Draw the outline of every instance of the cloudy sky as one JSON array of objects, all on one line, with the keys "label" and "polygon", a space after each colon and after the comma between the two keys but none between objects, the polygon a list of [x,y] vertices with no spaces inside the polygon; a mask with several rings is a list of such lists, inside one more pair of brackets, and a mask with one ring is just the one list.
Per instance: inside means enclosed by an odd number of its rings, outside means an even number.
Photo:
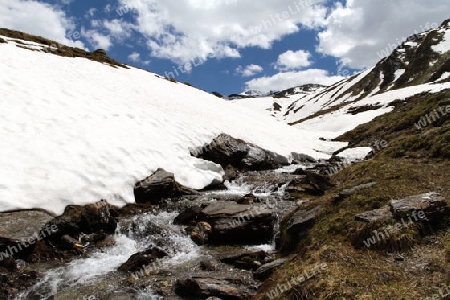
[{"label": "cloudy sky", "polygon": [[408,35],[424,31],[440,24],[449,17],[448,0],[343,0],[339,1],[315,0],[109,0],[96,1],[76,0],[0,0],[0,26],[46,37],[62,43],[87,49],[91,51],[100,48],[106,49],[109,55],[115,59],[184,82],[188,82],[209,92],[216,91],[224,94],[237,93],[250,89],[265,91],[283,89],[308,83],[331,84],[357,71],[370,67]]}]

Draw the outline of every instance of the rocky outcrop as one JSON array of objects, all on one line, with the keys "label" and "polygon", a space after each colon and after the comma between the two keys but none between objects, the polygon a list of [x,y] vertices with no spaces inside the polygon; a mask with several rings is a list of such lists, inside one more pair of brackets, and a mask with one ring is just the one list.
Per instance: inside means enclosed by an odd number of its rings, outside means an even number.
[{"label": "rocky outcrop", "polygon": [[393,216],[393,215],[390,209],[390,206],[387,205],[379,209],[376,209],[362,213],[358,214],[355,216],[355,220],[364,222],[369,223],[385,222],[386,221],[392,220]]},{"label": "rocky outcrop", "polygon": [[188,188],[180,184],[176,181],[173,173],[168,172],[163,169],[159,168],[150,176],[139,182],[135,184],[134,191],[135,199],[136,203],[145,203],[158,204],[163,198],[176,197],[184,195],[189,195],[198,193],[196,191]]},{"label": "rocky outcrop", "polygon": [[257,170],[274,169],[284,165],[290,164],[286,157],[281,156],[273,152],[268,151],[254,145],[246,143],[245,141],[237,139],[225,134],[221,134],[210,143],[202,147],[196,156],[203,159],[208,160],[221,165],[224,168],[230,165],[237,169],[252,170]]},{"label": "rocky outcrop", "polygon": [[177,280],[174,287],[176,294],[182,297],[187,297],[191,299],[206,299],[209,297],[218,297],[219,299],[230,300],[237,300],[250,299],[254,292],[250,290],[244,285],[239,285],[239,280],[234,278],[228,278],[224,276],[203,276],[202,275],[182,278]]},{"label": "rocky outcrop", "polygon": [[212,226],[212,230],[209,234],[208,242],[214,244],[228,245],[233,244],[245,244],[249,245],[266,243],[270,241],[274,233],[274,227],[276,220],[276,216],[271,210],[260,204],[246,205],[233,204],[229,202],[220,201],[211,204],[204,208],[199,216],[200,220],[207,222]]},{"label": "rocky outcrop", "polygon": [[300,240],[306,236],[310,228],[314,225],[316,221],[316,217],[321,207],[319,206],[309,210],[300,210],[293,214],[293,215],[286,224],[286,230],[288,234],[292,237],[294,237],[297,241]]},{"label": "rocky outcrop", "polygon": [[134,254],[124,263],[118,268],[120,271],[129,272],[133,272],[137,271],[143,267],[148,265],[152,263],[157,259],[167,256],[166,252],[156,247],[152,247],[144,251]]},{"label": "rocky outcrop", "polygon": [[443,216],[450,210],[444,197],[437,193],[432,192],[424,194],[412,196],[399,200],[395,200],[390,203],[390,207],[394,218],[398,219],[402,218],[406,218],[410,216],[415,212],[423,211],[425,214],[427,219],[431,220],[431,221]]}]

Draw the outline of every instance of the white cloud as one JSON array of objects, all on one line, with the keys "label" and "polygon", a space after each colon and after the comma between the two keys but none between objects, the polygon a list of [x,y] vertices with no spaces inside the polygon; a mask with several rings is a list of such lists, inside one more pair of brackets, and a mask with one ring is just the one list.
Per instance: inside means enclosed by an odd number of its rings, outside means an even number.
[{"label": "white cloud", "polygon": [[377,53],[392,44],[397,45],[401,40],[416,32],[421,32],[427,29],[426,27],[434,23],[439,25],[443,21],[448,18],[448,0],[435,0],[431,1],[413,0],[379,0],[375,1],[359,0],[347,0],[346,5],[336,4],[331,11],[326,21],[326,30],[320,33],[318,51],[340,58],[345,65],[358,69],[373,66],[380,58]]},{"label": "white cloud", "polygon": [[236,72],[237,73],[242,75],[242,77],[250,77],[262,72],[263,70],[263,68],[261,66],[252,64],[244,67],[240,66],[237,67]]},{"label": "white cloud", "polygon": [[75,30],[76,26],[72,19],[66,16],[64,12],[57,6],[34,1],[12,0],[0,0],[0,26],[14,30],[22,31],[31,34],[43,36],[47,38],[66,45],[84,48],[82,41],[74,41],[66,38],[66,32]]},{"label": "white cloud", "polygon": [[131,53],[128,57],[129,60],[134,62],[138,62],[140,59],[140,54],[136,52],[132,52],[134,53]]},{"label": "white cloud", "polygon": [[311,55],[308,51],[300,50],[293,52],[295,51],[288,50],[288,51],[279,55],[278,60],[275,65],[276,70],[277,69],[284,70],[295,70],[310,66],[311,65],[311,61],[309,60],[311,56]]},{"label": "white cloud", "polygon": [[84,37],[96,48],[100,48],[106,50],[108,50],[111,46],[112,45],[110,36],[104,35],[103,35],[96,30],[85,30],[83,27],[81,33],[83,37]]},{"label": "white cloud", "polygon": [[256,78],[246,82],[245,90],[259,90],[265,92],[272,90],[277,91],[282,90],[296,86],[313,83],[314,84],[330,85],[345,78],[341,76],[330,76],[326,70],[316,69],[307,69],[309,70],[296,71],[279,73],[274,75],[270,77],[266,77]]},{"label": "white cloud", "polygon": [[323,24],[326,15],[327,9],[319,3],[327,2],[323,0],[310,1],[313,5],[308,6],[306,1],[278,0],[262,0],[258,1],[246,0],[233,1],[225,0],[167,0],[163,1],[153,0],[119,0],[119,7],[126,7],[126,13],[135,18],[136,29],[144,34],[147,39],[152,56],[170,59],[177,63],[186,63],[195,58],[207,59],[208,55],[212,54],[219,59],[223,57],[240,57],[240,49],[251,46],[269,49],[274,41],[280,40],[283,36],[300,31],[300,27],[309,28],[314,28]]}]

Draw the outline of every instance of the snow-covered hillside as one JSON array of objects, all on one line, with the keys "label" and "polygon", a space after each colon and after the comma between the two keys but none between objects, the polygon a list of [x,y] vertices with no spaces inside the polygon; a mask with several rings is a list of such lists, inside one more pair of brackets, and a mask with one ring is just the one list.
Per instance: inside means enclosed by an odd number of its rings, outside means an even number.
[{"label": "snow-covered hillside", "polygon": [[318,136],[328,139],[334,138],[393,109],[391,103],[397,100],[402,100],[423,92],[433,93],[450,88],[450,22],[446,21],[438,28],[409,38],[395,49],[391,55],[383,59],[374,67],[328,87],[321,87],[312,91],[297,95],[290,94],[283,98],[269,97],[254,99],[242,99],[232,101],[237,104],[256,111],[270,115],[299,129],[316,132]]},{"label": "snow-covered hillside", "polygon": [[246,109],[181,83],[175,83],[143,70],[132,68],[119,68],[82,58],[63,57],[39,51],[48,47],[32,42],[15,40],[2,36],[7,43],[0,43],[0,93],[1,97],[0,130],[2,145],[0,149],[0,211],[17,209],[42,208],[57,214],[62,213],[66,205],[93,203],[103,198],[116,205],[134,202],[133,185],[161,167],[175,174],[176,180],[189,187],[199,189],[222,177],[223,171],[220,166],[191,156],[190,152],[204,145],[220,134],[225,133],[288,157],[293,152],[306,154],[318,158],[328,158],[333,151],[343,147],[346,143],[331,143],[319,141],[315,134],[294,128],[263,115]]}]

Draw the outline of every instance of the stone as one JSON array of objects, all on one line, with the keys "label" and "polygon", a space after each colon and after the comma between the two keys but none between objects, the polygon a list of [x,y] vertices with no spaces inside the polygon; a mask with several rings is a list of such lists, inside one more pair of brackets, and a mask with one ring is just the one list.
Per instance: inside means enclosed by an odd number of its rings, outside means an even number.
[{"label": "stone", "polygon": [[295,213],[289,220],[286,225],[286,230],[289,235],[294,238],[298,241],[306,236],[309,230],[315,223],[317,215],[321,207],[319,206],[309,210],[300,210]]},{"label": "stone", "polygon": [[202,210],[202,207],[197,205],[198,206],[193,206],[188,208],[182,212],[176,217],[175,218],[173,222],[174,225],[180,225],[195,226],[198,222],[198,217]]},{"label": "stone", "polygon": [[220,258],[220,261],[224,263],[229,264],[241,269],[251,270],[255,270],[259,267],[266,257],[266,252],[262,251],[245,251],[242,253],[234,254],[230,255]]},{"label": "stone", "polygon": [[406,218],[412,215],[414,211],[416,212],[423,211],[427,219],[431,221],[447,214],[449,208],[446,201],[444,197],[437,193],[433,192],[407,197],[402,199],[396,200],[391,201],[390,206],[391,211],[393,215],[396,219]]},{"label": "stone", "polygon": [[234,204],[224,201],[217,201],[209,205],[203,209],[199,218],[212,226],[212,232],[209,234],[208,243],[212,244],[229,245],[249,245],[262,244],[270,242],[274,233],[274,227],[276,220],[276,214],[265,206],[260,204],[246,205]]},{"label": "stone", "polygon": [[355,215],[355,220],[370,223],[382,222],[392,220],[393,216],[392,212],[390,211],[390,207],[387,205],[379,209],[376,209]]},{"label": "stone", "polygon": [[245,142],[245,141],[237,139],[225,134],[222,134],[217,137],[209,144],[203,146],[195,156],[219,164],[225,168],[229,168],[229,165],[236,169],[253,170],[259,170],[274,169],[284,165],[288,165],[290,161],[285,157],[275,153]]},{"label": "stone", "polygon": [[253,277],[256,279],[261,280],[265,280],[270,277],[271,274],[279,267],[285,264],[285,263],[289,260],[285,258],[281,258],[268,263],[267,263],[258,268],[254,273],[253,271]]},{"label": "stone", "polygon": [[205,299],[209,297],[217,297],[220,299],[227,299],[234,300],[251,299],[252,293],[249,292],[245,286],[239,286],[232,281],[234,280],[218,276],[194,276],[190,277],[185,277],[177,280],[174,286],[176,294],[182,297],[186,297],[194,299]]},{"label": "stone", "polygon": [[212,231],[212,229],[211,225],[206,222],[203,221],[198,223],[197,224],[194,228],[191,233],[191,239],[198,245],[203,245],[207,243],[210,235]]},{"label": "stone", "polygon": [[159,168],[150,176],[139,182],[135,184],[134,191],[135,199],[136,203],[145,203],[158,204],[164,198],[176,197],[184,195],[188,195],[197,194],[197,192],[182,185],[177,182],[176,181],[173,173],[168,172],[163,169]]},{"label": "stone", "polygon": [[55,217],[45,211],[37,210],[24,210],[22,211],[0,213],[0,250],[2,250],[9,246],[16,244],[22,241],[28,241],[32,238],[36,239],[40,235],[41,237],[45,236],[49,236],[52,231],[48,226],[46,231],[46,224]]},{"label": "stone", "polygon": [[118,268],[120,271],[129,272],[134,272],[139,270],[143,267],[148,265],[152,263],[157,259],[167,256],[166,252],[156,247],[152,247],[144,251],[134,254],[124,263]]},{"label": "stone", "polygon": [[362,184],[349,189],[345,189],[342,191],[337,195],[335,197],[333,200],[335,203],[339,202],[352,195],[357,191],[364,189],[369,188],[377,183],[373,182],[370,182],[372,183]]}]

